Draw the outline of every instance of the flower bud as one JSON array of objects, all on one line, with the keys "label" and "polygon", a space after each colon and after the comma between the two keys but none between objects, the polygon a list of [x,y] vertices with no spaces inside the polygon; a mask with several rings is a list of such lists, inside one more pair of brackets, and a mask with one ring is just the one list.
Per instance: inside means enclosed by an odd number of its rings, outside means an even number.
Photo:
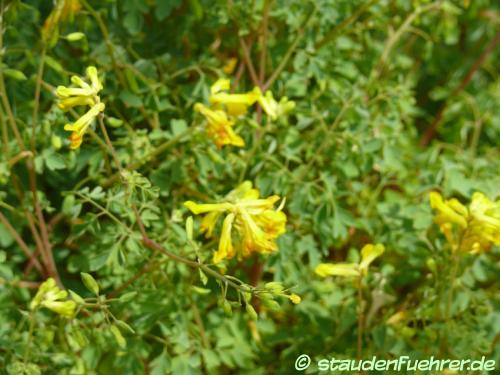
[{"label": "flower bud", "polygon": [[65,36],[65,40],[66,39],[71,42],[78,41],[84,38],[85,36],[85,34],[81,32],[74,32]]}]

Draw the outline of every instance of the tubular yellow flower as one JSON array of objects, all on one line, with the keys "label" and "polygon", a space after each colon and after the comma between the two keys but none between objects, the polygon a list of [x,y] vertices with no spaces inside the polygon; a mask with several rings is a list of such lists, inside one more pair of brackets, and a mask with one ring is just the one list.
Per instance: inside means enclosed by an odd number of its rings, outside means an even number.
[{"label": "tubular yellow flower", "polygon": [[318,265],[315,270],[316,274],[322,277],[334,276],[355,277],[366,275],[368,272],[369,265],[377,258],[384,253],[385,249],[384,245],[380,244],[366,244],[361,251],[361,261],[358,263],[340,263],[336,264],[330,263],[323,263]]},{"label": "tubular yellow flower", "polygon": [[278,118],[283,116],[295,108],[295,102],[289,101],[287,97],[282,97],[279,102],[276,101],[271,91],[266,91],[265,96],[256,88],[260,94],[258,98],[258,101],[264,111],[271,119],[275,120]]},{"label": "tubular yellow flower", "polygon": [[288,298],[293,302],[291,303],[298,304],[301,302],[301,297],[299,295],[295,294],[290,294]]},{"label": "tubular yellow flower", "polygon": [[232,74],[235,68],[238,61],[238,59],[234,57],[232,57],[228,59],[226,63],[223,67],[222,69],[224,72],[224,73],[229,75]]},{"label": "tubular yellow flower", "polygon": [[430,203],[432,208],[439,212],[435,216],[435,220],[438,225],[445,223],[454,223],[458,225],[463,228],[467,228],[467,209],[462,205],[456,199],[444,201],[440,193],[435,192],[431,192],[429,196],[430,198]]},{"label": "tubular yellow flower", "polygon": [[348,264],[344,263],[335,264],[329,263],[322,263],[317,266],[315,270],[316,274],[322,277],[335,276],[352,276],[356,277],[360,275],[357,264],[351,263]]},{"label": "tubular yellow flower", "polygon": [[72,87],[58,86],[56,89],[56,94],[60,100],[59,107],[65,111],[76,106],[92,106],[100,102],[100,99],[98,95],[99,91],[102,90],[102,85],[98,78],[96,67],[91,66],[86,69],[87,78],[90,80],[90,84],[86,82],[81,78],[77,76],[71,76],[71,82],[78,87]]},{"label": "tubular yellow flower", "polygon": [[71,300],[66,300],[68,293],[57,286],[55,280],[52,278],[48,278],[45,282],[41,284],[35,296],[30,304],[30,309],[34,310],[41,306],[51,310],[62,316],[68,317],[72,317],[74,314],[76,306],[75,302]]},{"label": "tubular yellow flower", "polygon": [[368,268],[371,263],[377,258],[385,252],[385,248],[382,244],[378,244],[374,245],[372,244],[368,244],[363,247],[361,251],[362,259],[359,265],[360,270],[365,274],[368,272]]},{"label": "tubular yellow flower", "polygon": [[500,200],[494,202],[490,200],[483,194],[479,192],[474,192],[471,202],[467,208],[455,199],[444,201],[439,193],[430,192],[431,207],[437,211],[434,220],[438,225],[452,247],[452,251],[460,251],[473,253],[477,253],[489,250],[493,244],[497,245],[500,244]]},{"label": "tubular yellow flower", "polygon": [[227,79],[220,79],[211,86],[211,94],[209,98],[210,103],[216,107],[216,108],[224,104],[228,114],[237,116],[247,113],[247,108],[255,103],[261,95],[260,90],[257,88],[250,92],[242,94],[235,94],[223,92],[229,90],[230,86],[230,81]]},{"label": "tubular yellow flower", "polygon": [[269,253],[277,250],[275,239],[285,232],[286,220],[286,215],[281,211],[281,207],[276,210],[273,205],[281,198],[275,195],[264,199],[259,198],[259,191],[253,188],[251,182],[246,181],[229,193],[222,203],[208,204],[198,204],[188,200],[184,205],[194,214],[205,214],[201,226],[207,237],[212,237],[217,222],[222,215],[227,214],[223,222],[219,242],[219,246],[213,258],[213,262],[217,263],[226,258],[229,259],[235,256],[246,257],[254,252]]},{"label": "tubular yellow flower", "polygon": [[477,192],[473,194],[471,203],[469,207],[469,220],[467,229],[463,237],[461,248],[472,253],[477,253],[489,250],[492,245],[500,245],[500,199],[494,202],[489,200],[484,194]]},{"label": "tubular yellow flower", "polygon": [[88,128],[97,116],[105,110],[105,105],[100,100],[98,93],[103,88],[98,76],[97,69],[91,66],[86,69],[86,75],[89,81],[88,83],[80,77],[76,76],[71,76],[71,81],[76,87],[72,87],[58,86],[55,91],[56,94],[59,99],[59,107],[65,111],[77,106],[88,106],[91,108],[73,124],[66,124],[64,129],[73,133],[69,136],[70,144],[70,148],[75,149],[79,148],[83,140],[83,136]]},{"label": "tubular yellow flower", "polygon": [[214,254],[213,259],[214,263],[218,263],[223,259],[227,257],[232,257],[234,254],[234,249],[232,245],[231,232],[235,216],[232,212],[231,214],[227,215],[223,223],[220,241],[219,244],[218,251]]},{"label": "tubular yellow flower", "polygon": [[90,125],[100,112],[103,112],[105,107],[104,103],[98,103],[91,108],[88,112],[81,117],[73,124],[67,124],[64,126],[64,130],[73,132],[70,138],[71,144],[71,148],[74,149],[78,148],[82,142],[83,136]]},{"label": "tubular yellow flower", "polygon": [[229,120],[226,113],[221,110],[213,110],[200,103],[195,103],[194,110],[204,115],[207,121],[207,134],[213,141],[218,148],[221,148],[225,145],[233,145],[238,147],[242,147],[245,145],[244,141],[240,136],[236,134],[232,128],[234,121]]}]

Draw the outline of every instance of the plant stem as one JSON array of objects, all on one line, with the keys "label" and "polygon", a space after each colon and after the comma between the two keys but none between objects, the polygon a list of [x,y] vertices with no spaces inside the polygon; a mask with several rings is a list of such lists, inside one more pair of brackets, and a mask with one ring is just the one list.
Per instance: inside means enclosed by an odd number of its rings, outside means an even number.
[{"label": "plant stem", "polygon": [[447,354],[449,350],[448,343],[449,324],[448,323],[451,317],[451,309],[453,302],[454,293],[455,285],[455,280],[457,276],[459,263],[459,257],[457,253],[453,251],[451,262],[451,270],[449,276],[449,282],[447,299],[445,309],[444,318],[444,322],[446,322],[444,333],[441,339],[440,351],[443,352],[440,354]]},{"label": "plant stem", "polygon": [[[193,129],[189,129],[166,141],[157,147],[151,152],[142,159],[135,162],[133,162],[126,166],[126,169],[135,170],[148,162],[153,160],[185,137]],[[104,188],[109,187],[113,183],[120,177],[119,173],[115,173],[106,180],[102,185]]]},{"label": "plant stem", "polygon": [[263,84],[262,90],[264,91],[268,89],[274,82],[278,77],[286,66],[287,66],[288,62],[296,49],[312,19],[318,8],[314,7],[305,20],[303,26],[299,30],[295,38],[277,67],[271,75],[265,84]]},{"label": "plant stem", "polygon": [[23,363],[26,365],[29,359],[29,357],[31,346],[33,333],[34,327],[34,312],[30,310],[29,319],[30,321],[29,326],[28,337],[28,341],[26,345],[23,357]]},{"label": "plant stem", "polygon": [[[423,134],[420,140],[420,146],[427,146],[434,137],[441,122],[448,103],[448,100],[462,91],[468,84],[476,72],[482,65],[488,56],[495,50],[496,46],[500,41],[500,32],[498,32],[471,67],[467,72],[460,84],[459,84],[442,104],[437,113],[433,121]],[[478,133],[473,136],[479,137],[480,128],[476,132]]]},{"label": "plant stem", "polygon": [[8,219],[0,212],[0,221],[6,229],[12,236],[19,246],[25,255],[33,264],[38,271],[43,274],[44,273],[43,269],[41,265],[36,257],[15,229],[10,223]]},{"label": "plant stem", "polygon": [[357,288],[358,290],[357,298],[358,296],[358,315],[357,338],[357,359],[360,360],[362,359],[362,345],[363,341],[364,321],[364,303],[362,287],[363,276],[359,276]]},{"label": "plant stem", "polygon": [[251,59],[250,52],[243,37],[239,38],[241,49],[242,47],[243,54],[243,58],[249,72],[254,85],[262,88],[257,75],[255,68]]},{"label": "plant stem", "polygon": [[349,26],[353,23],[372,5],[379,0],[369,0],[363,4],[351,14],[348,18],[344,19],[341,23],[337,25],[331,30],[319,41],[315,45],[316,51],[335,40],[342,30]]},{"label": "plant stem", "polygon": [[391,51],[397,42],[408,28],[410,28],[413,22],[417,17],[423,13],[436,9],[440,8],[442,5],[442,1],[438,1],[426,5],[421,7],[419,6],[409,15],[401,25],[388,39],[385,45],[384,49],[378,62],[374,67],[370,75],[370,81],[376,82],[379,77],[383,74],[385,66]]}]

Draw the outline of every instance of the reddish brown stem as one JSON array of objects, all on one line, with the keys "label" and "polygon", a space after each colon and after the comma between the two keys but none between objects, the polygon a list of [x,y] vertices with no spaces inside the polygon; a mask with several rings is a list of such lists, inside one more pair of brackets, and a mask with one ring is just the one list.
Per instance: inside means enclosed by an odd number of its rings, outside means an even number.
[{"label": "reddish brown stem", "polygon": [[8,219],[0,212],[0,221],[6,229],[11,235],[17,243],[27,258],[31,260],[39,272],[43,274],[43,269],[41,265],[27,245],[24,241],[19,234],[10,223]]},{"label": "reddish brown stem", "polygon": [[423,134],[420,141],[420,146],[426,147],[435,136],[438,128],[441,122],[448,103],[449,99],[455,96],[465,88],[471,80],[476,71],[478,71],[488,56],[495,50],[496,46],[500,40],[500,31],[487,46],[479,57],[471,67],[461,82],[441,105],[433,121]]}]

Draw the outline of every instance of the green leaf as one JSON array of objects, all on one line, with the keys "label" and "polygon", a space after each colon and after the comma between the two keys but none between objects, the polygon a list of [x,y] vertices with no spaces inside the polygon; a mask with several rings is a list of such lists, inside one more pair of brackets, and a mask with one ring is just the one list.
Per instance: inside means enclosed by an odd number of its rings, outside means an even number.
[{"label": "green leaf", "polygon": [[4,248],[6,248],[10,246],[14,241],[14,239],[10,233],[1,222],[0,224],[0,245]]},{"label": "green leaf", "polygon": [[141,107],[143,104],[141,98],[138,96],[129,91],[125,90],[120,93],[119,97],[123,103],[127,106],[137,108]]},{"label": "green leaf", "polygon": [[175,119],[171,120],[171,129],[174,136],[176,136],[186,131],[187,129],[187,124],[185,120],[181,119]]},{"label": "green leaf", "polygon": [[176,8],[181,4],[181,0],[170,0],[166,1],[162,0],[156,0],[156,6],[155,15],[157,19],[157,20],[161,21],[170,15],[172,11]]},{"label": "green leaf", "polygon": [[67,168],[66,167],[65,158],[58,153],[52,150],[48,150],[48,151],[44,153],[44,158],[47,168],[53,171],[63,169]]}]

